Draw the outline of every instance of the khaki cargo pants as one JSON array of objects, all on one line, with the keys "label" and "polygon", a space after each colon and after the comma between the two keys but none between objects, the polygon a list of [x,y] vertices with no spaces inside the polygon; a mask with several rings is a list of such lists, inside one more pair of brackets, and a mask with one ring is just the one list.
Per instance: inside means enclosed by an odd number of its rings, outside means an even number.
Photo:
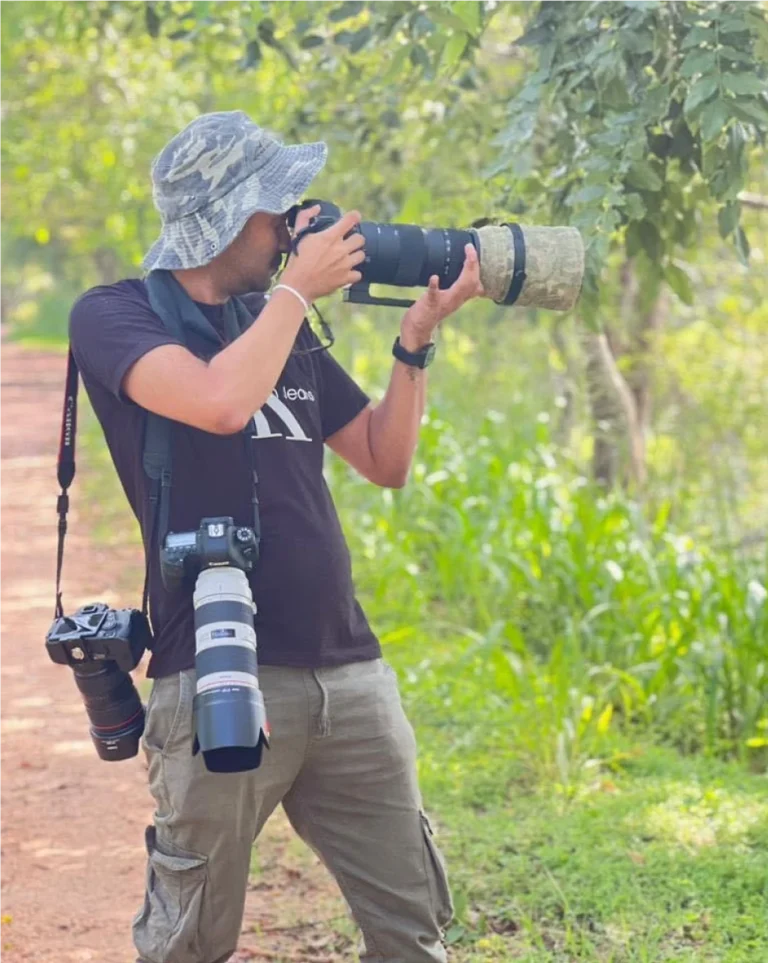
[{"label": "khaki cargo pants", "polygon": [[316,670],[262,666],[260,678],[272,734],[258,771],[225,774],[207,772],[201,754],[192,756],[194,669],[156,680],[149,700],[143,745],[148,758],[150,789],[156,803],[153,826],[147,828],[148,870],[144,904],[132,923],[134,942],[142,963],[224,963],[235,950],[242,922],[252,843],[280,802],[297,833],[319,855],[337,881],[363,936],[362,962],[373,963],[442,963],[446,958],[440,932],[452,916],[451,898],[441,855],[434,844],[417,785],[415,738],[401,705],[394,671],[381,659]]}]

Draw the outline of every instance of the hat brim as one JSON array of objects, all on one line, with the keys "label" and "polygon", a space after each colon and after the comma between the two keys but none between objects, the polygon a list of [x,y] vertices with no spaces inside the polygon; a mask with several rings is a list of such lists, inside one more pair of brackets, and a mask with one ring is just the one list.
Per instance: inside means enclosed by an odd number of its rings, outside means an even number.
[{"label": "hat brim", "polygon": [[321,142],[299,145],[282,145],[263,168],[242,180],[225,195],[194,212],[164,224],[162,232],[141,263],[146,272],[158,269],[174,270],[204,266],[224,251],[240,233],[249,217],[258,212],[282,214],[301,200],[309,185],[325,164],[327,157],[327,145]]}]

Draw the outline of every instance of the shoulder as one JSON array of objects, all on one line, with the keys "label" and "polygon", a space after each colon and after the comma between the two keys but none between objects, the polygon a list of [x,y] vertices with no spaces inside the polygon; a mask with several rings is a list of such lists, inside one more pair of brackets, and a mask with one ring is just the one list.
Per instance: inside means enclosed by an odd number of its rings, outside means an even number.
[{"label": "shoulder", "polygon": [[144,283],[139,279],[125,279],[112,284],[95,286],[82,294],[74,303],[70,312],[70,336],[75,338],[81,330],[88,330],[95,324],[104,325],[113,320],[132,320],[160,323],[150,306]]},{"label": "shoulder", "polygon": [[94,306],[108,304],[134,304],[138,306],[148,306],[148,299],[144,283],[139,279],[124,279],[112,284],[95,286],[83,293],[74,303],[73,311],[86,309]]}]

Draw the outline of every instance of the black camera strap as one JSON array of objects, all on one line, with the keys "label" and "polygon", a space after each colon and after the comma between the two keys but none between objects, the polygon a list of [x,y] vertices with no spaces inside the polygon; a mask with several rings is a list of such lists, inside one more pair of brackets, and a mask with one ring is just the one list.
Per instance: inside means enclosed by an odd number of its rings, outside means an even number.
[{"label": "black camera strap", "polygon": [[58,538],[56,572],[55,618],[63,617],[63,610],[60,584],[63,564],[64,541],[67,529],[67,513],[69,509],[68,489],[75,477],[75,446],[79,373],[72,353],[70,350],[68,355],[63,413],[57,468],[57,476],[61,491],[57,499],[58,527]]},{"label": "black camera strap", "polygon": [[[75,454],[77,419],[77,404],[79,384],[79,371],[71,349],[68,354],[64,400],[57,469],[57,478],[62,490],[57,499],[58,529],[57,559],[56,566],[56,586],[54,618],[61,618],[64,614],[62,601],[61,582],[65,536],[67,532],[67,514],[69,510],[69,499],[68,490],[74,480],[76,469]],[[149,567],[146,565],[142,605],[142,613],[147,617]]]},{"label": "black camera strap", "polygon": [[[154,270],[144,278],[151,306],[171,335],[185,345],[187,331],[194,331],[218,351],[222,346],[222,338],[169,270]],[[143,461],[144,470],[152,482],[150,497],[155,522],[147,550],[153,545],[162,546],[169,529],[170,503],[172,484],[172,421],[148,411],[146,422]],[[240,299],[232,296],[225,305],[224,320],[228,341],[233,341],[251,325],[254,318]],[[242,433],[252,486],[253,528],[258,542],[260,538],[260,523],[258,493],[258,478],[250,433],[246,430]]]}]

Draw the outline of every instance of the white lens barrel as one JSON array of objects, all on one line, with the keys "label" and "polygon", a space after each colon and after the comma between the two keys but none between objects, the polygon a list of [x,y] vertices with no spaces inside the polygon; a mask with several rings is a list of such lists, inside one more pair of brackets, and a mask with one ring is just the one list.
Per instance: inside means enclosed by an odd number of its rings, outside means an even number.
[{"label": "white lens barrel", "polygon": [[258,682],[257,648],[254,621],[255,606],[247,577],[243,571],[234,567],[222,566],[202,570],[198,576],[193,597],[196,639],[196,667],[197,685],[194,707],[197,736],[207,768],[212,771],[242,771],[257,768],[260,762],[262,746],[266,744],[267,723],[263,699]]}]

